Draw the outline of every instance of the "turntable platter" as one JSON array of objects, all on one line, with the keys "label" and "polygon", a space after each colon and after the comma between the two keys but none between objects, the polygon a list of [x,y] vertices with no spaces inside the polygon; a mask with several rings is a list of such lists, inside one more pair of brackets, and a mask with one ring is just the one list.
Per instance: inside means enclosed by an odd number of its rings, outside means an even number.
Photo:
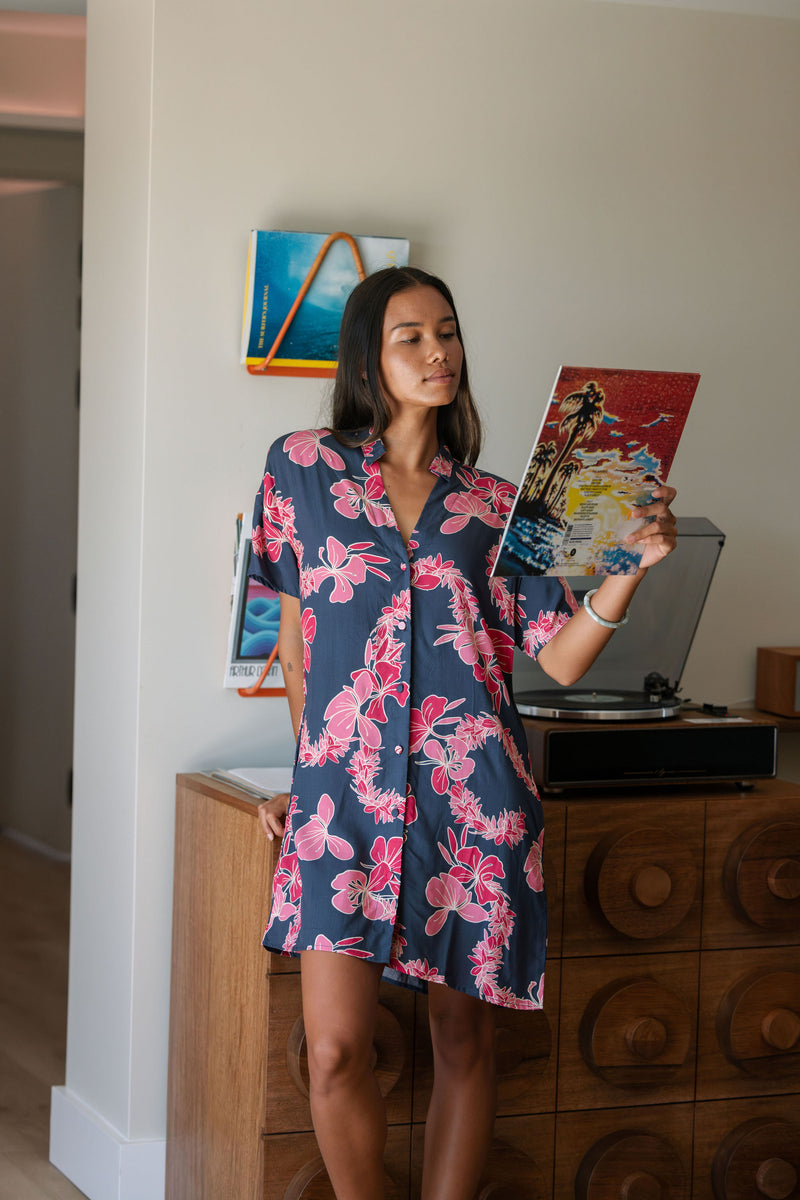
[{"label": "turntable platter", "polygon": [[676,716],[681,710],[681,701],[677,698],[653,697],[647,692],[617,690],[613,691],[586,691],[553,689],[524,692],[515,695],[516,704],[520,713],[526,716],[549,719],[604,721],[657,720]]}]

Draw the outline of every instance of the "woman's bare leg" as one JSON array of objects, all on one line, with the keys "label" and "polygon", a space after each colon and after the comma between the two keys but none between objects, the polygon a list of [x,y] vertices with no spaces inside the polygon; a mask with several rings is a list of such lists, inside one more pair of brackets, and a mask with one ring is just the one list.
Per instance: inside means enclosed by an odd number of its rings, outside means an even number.
[{"label": "woman's bare leg", "polygon": [[337,1200],[385,1200],[383,1158],[386,1136],[385,1108],[371,1064],[371,1059],[381,966],[343,954],[324,951],[308,951],[301,954],[301,984],[310,1080],[310,1104],[315,1133]]},{"label": "woman's bare leg", "polygon": [[429,1010],[434,1059],[434,1086],[427,1117],[425,1137],[422,1200],[473,1200],[485,1163],[491,1139],[496,1103],[496,1086],[494,1036],[494,1014],[491,1005],[441,985],[429,984]]}]

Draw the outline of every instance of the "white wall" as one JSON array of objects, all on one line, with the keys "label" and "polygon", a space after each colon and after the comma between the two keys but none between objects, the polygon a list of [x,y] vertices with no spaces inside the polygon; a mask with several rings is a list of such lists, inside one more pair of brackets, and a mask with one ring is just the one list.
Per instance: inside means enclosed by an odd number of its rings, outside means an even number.
[{"label": "white wall", "polygon": [[795,138],[800,86],[800,24],[790,21],[556,0],[407,0],[403,7],[359,0],[213,4],[160,0],[126,6],[92,0],[88,23],[84,338],[73,915],[67,1091],[106,1118],[125,1142],[160,1139],[164,1132],[174,772],[216,765],[288,762],[292,752],[283,702],[243,700],[221,690],[234,514],[254,493],[268,443],[281,432],[317,420],[322,389],[311,381],[250,378],[237,363],[247,231],[253,226],[407,234],[416,262],[446,276],[458,299],[476,387],[488,426],[485,465],[518,477],[557,365],[564,360],[701,371],[704,378],[672,478],[681,490],[678,512],[711,517],[729,537],[685,683],[729,703],[752,695],[755,645],[796,643],[800,574],[793,488],[799,426],[793,351],[797,322],[799,172]]}]

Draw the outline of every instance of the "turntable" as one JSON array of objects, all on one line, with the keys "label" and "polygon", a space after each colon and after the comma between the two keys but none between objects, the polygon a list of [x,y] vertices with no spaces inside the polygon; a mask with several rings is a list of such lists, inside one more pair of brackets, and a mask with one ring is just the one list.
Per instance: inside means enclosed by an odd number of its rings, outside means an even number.
[{"label": "turntable", "polygon": [[[630,621],[616,632],[598,658],[575,688],[558,687],[537,664],[515,670],[515,700],[520,714],[541,718],[590,721],[628,721],[667,719],[681,712],[680,679],[694,638],[725,536],[706,518],[678,518],[679,548],[654,570],[647,573],[637,592]],[[598,585],[595,577],[581,577],[568,580],[580,605],[587,590]],[[518,690],[516,680],[525,677],[526,690]]]},{"label": "turntable", "polygon": [[[620,628],[576,687],[558,687],[536,663],[515,665],[515,702],[524,719],[535,780],[544,791],[557,792],[565,789],[731,780],[740,783],[775,775],[778,733],[774,721],[760,714],[721,714],[689,711],[680,696],[680,680],[703,609],[725,536],[706,518],[678,518],[678,550],[644,578],[636,594],[630,623]],[[579,603],[596,580],[583,577],[568,580]]]}]

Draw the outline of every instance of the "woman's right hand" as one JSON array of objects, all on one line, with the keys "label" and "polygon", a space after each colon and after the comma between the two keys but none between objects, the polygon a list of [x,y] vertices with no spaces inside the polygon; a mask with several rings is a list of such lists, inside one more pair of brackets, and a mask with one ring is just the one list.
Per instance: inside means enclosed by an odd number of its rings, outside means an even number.
[{"label": "woman's right hand", "polygon": [[263,831],[271,842],[276,835],[281,839],[284,833],[285,817],[289,806],[290,798],[289,793],[279,793],[270,799],[258,805],[258,817]]}]

